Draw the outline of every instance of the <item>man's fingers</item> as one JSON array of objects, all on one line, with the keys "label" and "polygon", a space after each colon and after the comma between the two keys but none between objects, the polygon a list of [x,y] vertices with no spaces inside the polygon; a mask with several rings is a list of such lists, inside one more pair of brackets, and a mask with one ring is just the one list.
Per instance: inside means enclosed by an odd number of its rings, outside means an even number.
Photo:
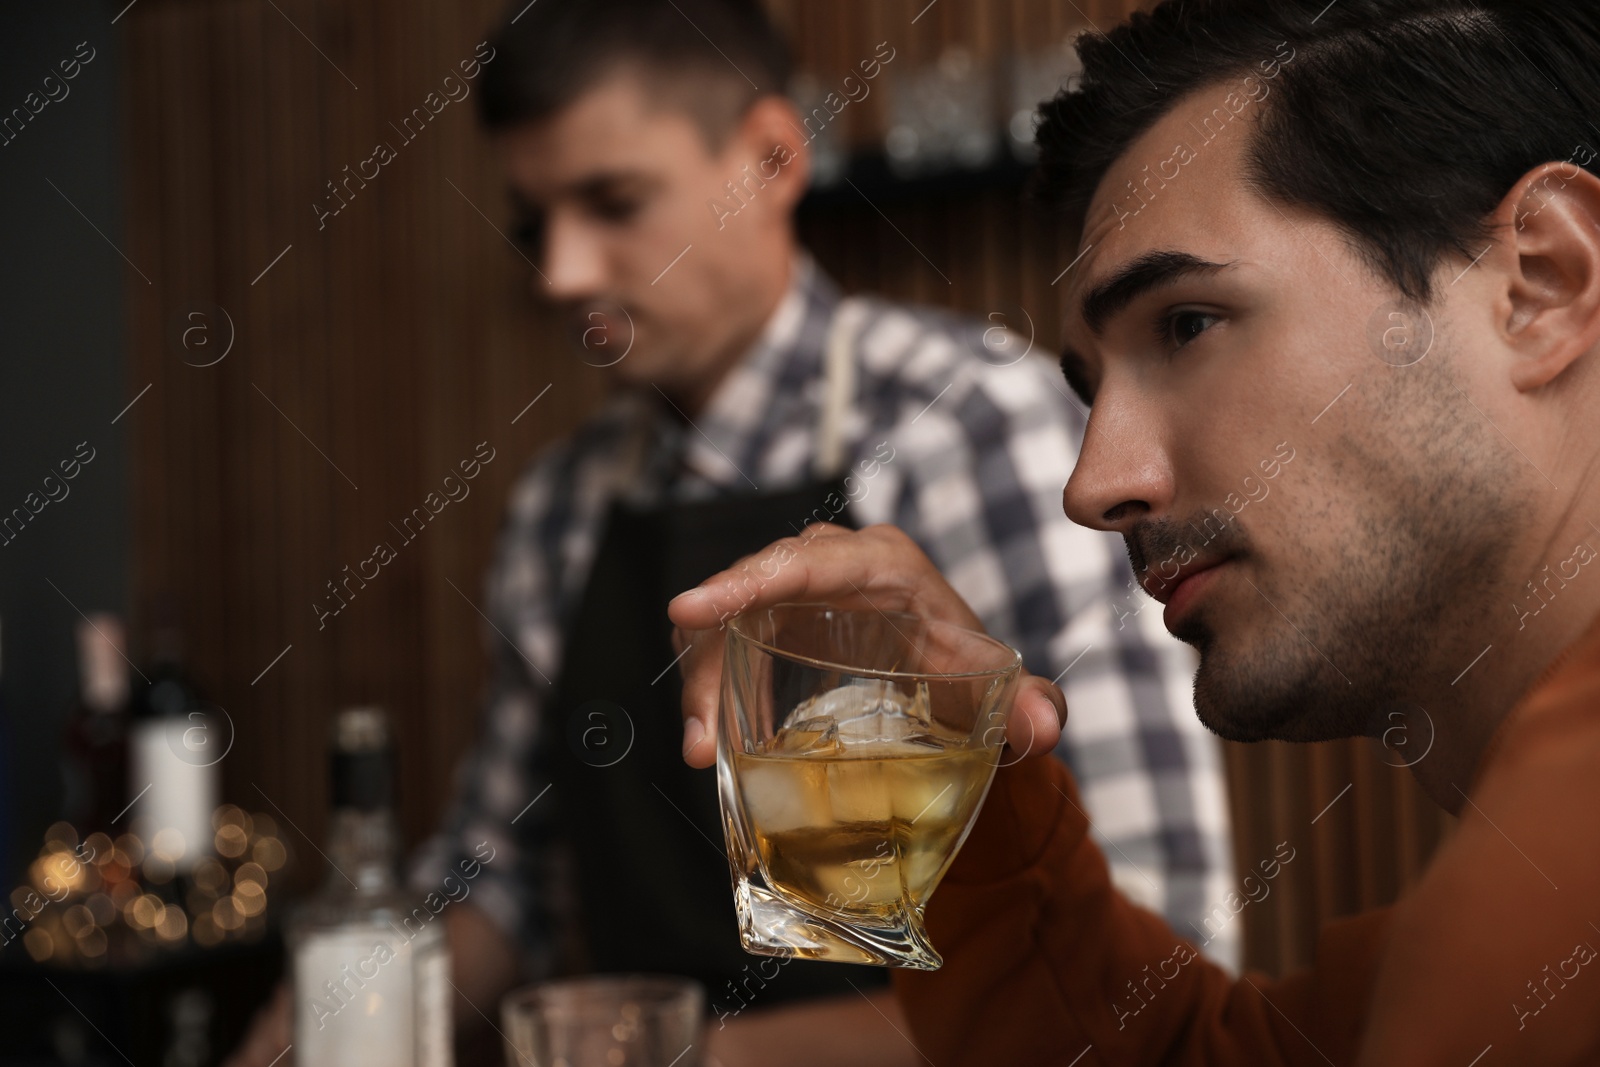
[{"label": "man's fingers", "polygon": [[1067,711],[1064,696],[1056,685],[1039,677],[1028,675],[1022,679],[1007,721],[1006,740],[1015,755],[1006,757],[1007,763],[1026,757],[1041,755],[1053,751],[1060,737]]},{"label": "man's fingers", "polygon": [[871,569],[862,556],[880,546],[862,541],[855,551],[840,554],[826,550],[830,543],[848,532],[829,524],[814,524],[798,537],[784,538],[739,561],[674,599],[667,610],[674,623],[687,629],[709,629],[750,608],[791,601],[828,598],[821,586],[825,583],[833,591],[852,592],[852,585],[861,586]]},{"label": "man's fingers", "polygon": [[[726,620],[748,609],[795,600],[825,599],[840,603],[840,590],[848,591],[851,601],[863,595],[858,590],[872,568],[870,559],[891,551],[890,538],[878,537],[857,541],[857,534],[826,524],[816,524],[799,537],[783,539],[742,560],[670,602],[668,613],[677,628],[673,638],[679,652],[689,647],[681,662],[684,684],[682,708],[684,718],[683,757],[690,766],[705,767],[715,763],[715,737]],[[842,554],[822,549],[841,540],[857,548]]]},{"label": "man's fingers", "polygon": [[[779,540],[672,600],[668,614],[678,629],[674,639],[680,652],[691,639],[693,644],[683,658],[684,759],[694,768],[715,763],[715,738],[726,621],[745,612],[788,602],[820,602],[843,608],[901,611],[982,631],[979,619],[908,536],[891,526],[873,526],[857,532],[817,523],[800,536]],[[1036,754],[1054,749],[1065,713],[1065,701],[1053,683],[1025,677],[1006,726],[1006,742],[1020,754]]]},{"label": "man's fingers", "polygon": [[703,633],[697,636],[685,635],[693,643],[681,662],[684,680],[682,707],[684,718],[683,757],[691,767],[710,767],[715,761],[715,738],[724,638],[723,633]]},{"label": "man's fingers", "polygon": [[884,525],[851,532],[828,524],[816,524],[799,537],[782,539],[673,599],[668,610],[673,622],[684,629],[708,630],[748,610],[788,602],[824,602],[840,607],[909,612],[978,629],[980,621],[943,579],[915,543],[900,530]]}]

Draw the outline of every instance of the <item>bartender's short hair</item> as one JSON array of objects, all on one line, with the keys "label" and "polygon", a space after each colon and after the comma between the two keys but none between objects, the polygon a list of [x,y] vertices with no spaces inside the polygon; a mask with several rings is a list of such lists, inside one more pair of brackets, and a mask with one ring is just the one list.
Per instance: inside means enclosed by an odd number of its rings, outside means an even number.
[{"label": "bartender's short hair", "polygon": [[513,0],[502,22],[489,38],[495,57],[484,69],[479,98],[479,117],[491,132],[550,118],[610,77],[626,72],[641,77],[655,99],[686,112],[697,122],[711,147],[718,147],[757,98],[786,91],[791,65],[787,43],[758,0],[534,0]]},{"label": "bartender's short hair", "polygon": [[[1590,118],[1600,116],[1600,4],[1588,0],[1289,0],[1169,0],[1108,32],[1079,38],[1082,79],[1042,105],[1037,135],[1041,161],[1033,191],[1061,208],[1079,233],[1095,190],[1111,166],[1180,100],[1201,92],[1218,96],[1217,123],[1237,114],[1258,119],[1246,151],[1247,181],[1269,201],[1306,208],[1340,225],[1368,264],[1410,301],[1430,303],[1435,271],[1449,253],[1471,260],[1491,241],[1488,216],[1524,174],[1547,161],[1595,171],[1600,135]],[[1152,175],[1169,157],[1164,153],[1150,161]]]}]

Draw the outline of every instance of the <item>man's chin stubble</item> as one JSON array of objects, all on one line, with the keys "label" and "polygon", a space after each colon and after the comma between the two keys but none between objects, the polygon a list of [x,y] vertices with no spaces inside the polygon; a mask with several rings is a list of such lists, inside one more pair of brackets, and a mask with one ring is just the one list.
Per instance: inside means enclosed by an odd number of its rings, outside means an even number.
[{"label": "man's chin stubble", "polygon": [[1202,658],[1194,681],[1194,707],[1200,722],[1224,740],[1248,743],[1270,740],[1301,742],[1325,741],[1364,734],[1364,700],[1358,698],[1348,683],[1312,649],[1279,648],[1258,652],[1244,660],[1223,655],[1210,628],[1196,622],[1178,636],[1198,649]]}]

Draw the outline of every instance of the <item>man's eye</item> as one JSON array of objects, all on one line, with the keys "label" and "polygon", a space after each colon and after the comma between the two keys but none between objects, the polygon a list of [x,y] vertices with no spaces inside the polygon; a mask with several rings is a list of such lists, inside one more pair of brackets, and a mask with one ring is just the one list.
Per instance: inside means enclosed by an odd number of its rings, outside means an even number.
[{"label": "man's eye", "polygon": [[1158,339],[1165,345],[1175,348],[1179,348],[1192,341],[1218,322],[1220,317],[1208,313],[1191,310],[1180,310],[1163,315],[1157,322]]},{"label": "man's eye", "polygon": [[511,239],[525,254],[535,256],[542,254],[543,234],[543,218],[529,214],[522,214],[514,219],[510,232]]},{"label": "man's eye", "polygon": [[637,215],[642,205],[639,201],[631,199],[604,199],[596,201],[593,205],[593,212],[599,218],[610,223],[625,223]]}]

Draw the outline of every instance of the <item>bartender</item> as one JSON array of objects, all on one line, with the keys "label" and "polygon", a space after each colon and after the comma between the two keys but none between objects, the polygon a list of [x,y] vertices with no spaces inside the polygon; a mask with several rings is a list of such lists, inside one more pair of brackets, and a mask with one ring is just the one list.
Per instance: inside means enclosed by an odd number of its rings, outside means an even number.
[{"label": "bartender", "polygon": [[[1058,754],[1075,770],[1121,885],[1179,925],[1196,924],[1227,891],[1228,831],[1219,754],[1183,697],[1193,661],[1137,603],[1119,541],[1072,525],[1059,508],[1084,426],[1052,363],[994,323],[844,295],[797,243],[792,215],[808,184],[808,141],[841,116],[827,106],[802,117],[785,97],[787,49],[758,4],[733,0],[547,0],[513,5],[478,81],[479,112],[504,157],[537,296],[566,311],[582,357],[615,379],[615,397],[570,437],[534,458],[514,489],[487,592],[494,671],[480,739],[459,770],[457,800],[411,872],[418,890],[436,889],[460,860],[494,850],[466,898],[445,908],[463,1024],[488,1016],[511,984],[578,970],[687,973],[707,987],[711,1054],[723,1063],[920,1064],[881,969],[751,957],[740,949],[713,776],[686,767],[668,605],[670,597],[759,547],[817,524],[893,523],[907,532],[972,604],[989,632],[1020,649],[1030,670],[1081,694]],[[884,90],[904,31],[854,58],[833,106]],[[284,1048],[264,1023],[241,1061],[265,1063]],[[1227,960],[1232,930],[1211,946]]]}]

